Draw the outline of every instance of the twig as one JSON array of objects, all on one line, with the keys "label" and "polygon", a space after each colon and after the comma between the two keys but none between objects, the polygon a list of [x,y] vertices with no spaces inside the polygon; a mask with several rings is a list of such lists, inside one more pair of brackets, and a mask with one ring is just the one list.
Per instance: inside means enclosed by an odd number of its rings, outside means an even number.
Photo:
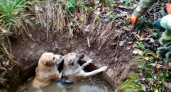
[{"label": "twig", "polygon": [[88,47],[90,47],[89,35],[88,34],[87,39]]}]

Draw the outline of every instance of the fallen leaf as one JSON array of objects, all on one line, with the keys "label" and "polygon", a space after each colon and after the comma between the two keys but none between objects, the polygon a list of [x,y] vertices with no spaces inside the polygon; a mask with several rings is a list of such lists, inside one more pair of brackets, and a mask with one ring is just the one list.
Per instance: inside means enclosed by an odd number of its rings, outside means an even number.
[{"label": "fallen leaf", "polygon": [[154,39],[152,38],[151,37],[150,42],[154,43]]},{"label": "fallen leaf", "polygon": [[128,16],[128,12],[121,12],[120,16],[122,17],[127,16]]},{"label": "fallen leaf", "polygon": [[98,4],[99,2],[99,0],[95,0],[95,4]]},{"label": "fallen leaf", "polygon": [[134,49],[133,52],[134,54],[138,54],[141,55],[142,53],[142,51],[138,49]]},{"label": "fallen leaf", "polygon": [[135,34],[136,37],[140,39],[141,37],[137,34]]},{"label": "fallen leaf", "polygon": [[81,21],[83,21],[83,15],[81,15],[80,20]]},{"label": "fallen leaf", "polygon": [[146,88],[144,84],[140,84],[144,92],[146,92]]},{"label": "fallen leaf", "polygon": [[8,31],[0,27],[0,29],[3,33],[7,33]]},{"label": "fallen leaf", "polygon": [[101,13],[98,11],[93,12],[97,15],[99,15]]},{"label": "fallen leaf", "polygon": [[164,65],[163,69],[167,70],[171,68],[169,66],[165,66]]},{"label": "fallen leaf", "polygon": [[155,68],[157,69],[157,70],[161,68],[162,67],[158,65],[157,64]]},{"label": "fallen leaf", "polygon": [[15,12],[12,14],[17,15],[18,15],[19,12]]},{"label": "fallen leaf", "polygon": [[131,46],[127,46],[126,49],[126,50],[130,50],[132,47]]},{"label": "fallen leaf", "polygon": [[156,58],[159,58],[156,53],[151,52],[147,54],[151,55]]},{"label": "fallen leaf", "polygon": [[89,29],[90,25],[86,26],[87,27],[83,30],[86,32],[89,32]]},{"label": "fallen leaf", "polygon": [[111,11],[106,14],[107,16],[111,14],[112,12]]},{"label": "fallen leaf", "polygon": [[3,19],[0,19],[0,22],[3,22]]},{"label": "fallen leaf", "polygon": [[158,89],[157,89],[153,92],[158,92]]},{"label": "fallen leaf", "polygon": [[35,9],[37,11],[39,11],[39,8],[36,4]]},{"label": "fallen leaf", "polygon": [[5,65],[9,65],[9,61],[6,61]]},{"label": "fallen leaf", "polygon": [[142,57],[146,60],[149,60],[149,57]]},{"label": "fallen leaf", "polygon": [[142,51],[140,50],[138,50],[138,54],[141,55],[142,53]]},{"label": "fallen leaf", "polygon": [[109,7],[103,7],[103,10],[109,10]]},{"label": "fallen leaf", "polygon": [[127,40],[122,40],[124,41],[120,41],[119,44],[121,46],[123,46],[126,41]]}]

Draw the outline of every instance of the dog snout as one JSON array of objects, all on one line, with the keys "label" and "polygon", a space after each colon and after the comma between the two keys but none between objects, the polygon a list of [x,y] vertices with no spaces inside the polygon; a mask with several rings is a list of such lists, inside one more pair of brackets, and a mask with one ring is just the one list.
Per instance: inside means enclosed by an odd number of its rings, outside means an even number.
[{"label": "dog snout", "polygon": [[61,59],[62,57],[60,54],[59,58]]},{"label": "dog snout", "polygon": [[84,54],[80,54],[82,55],[79,55],[79,59],[83,59],[84,58]]},{"label": "dog snout", "polygon": [[60,55],[55,55],[56,59],[62,59],[62,56]]}]

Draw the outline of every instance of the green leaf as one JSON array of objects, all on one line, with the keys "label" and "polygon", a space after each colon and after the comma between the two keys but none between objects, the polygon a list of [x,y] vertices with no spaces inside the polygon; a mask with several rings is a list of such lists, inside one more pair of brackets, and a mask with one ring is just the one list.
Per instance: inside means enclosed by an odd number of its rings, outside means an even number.
[{"label": "green leaf", "polygon": [[110,15],[109,13],[109,18],[114,18],[115,16],[112,12]]},{"label": "green leaf", "polygon": [[118,14],[114,17],[116,18],[120,18],[120,15]]},{"label": "green leaf", "polygon": [[39,21],[35,21],[36,26],[37,25],[41,23]]},{"label": "green leaf", "polygon": [[71,13],[72,12],[76,9],[75,8],[72,4],[69,6],[68,5],[68,9]]}]

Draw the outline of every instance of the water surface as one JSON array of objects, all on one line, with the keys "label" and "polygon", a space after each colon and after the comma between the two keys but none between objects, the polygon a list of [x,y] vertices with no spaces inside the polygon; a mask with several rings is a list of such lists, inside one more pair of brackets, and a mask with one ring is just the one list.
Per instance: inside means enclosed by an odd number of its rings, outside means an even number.
[{"label": "water surface", "polygon": [[27,82],[19,89],[15,92],[113,92],[109,85],[103,80],[96,76],[94,76],[89,78],[83,79],[81,79],[79,80],[71,86],[64,86],[60,83],[57,81],[54,82],[49,85],[38,90],[34,90],[30,88],[30,86],[32,79]]}]

